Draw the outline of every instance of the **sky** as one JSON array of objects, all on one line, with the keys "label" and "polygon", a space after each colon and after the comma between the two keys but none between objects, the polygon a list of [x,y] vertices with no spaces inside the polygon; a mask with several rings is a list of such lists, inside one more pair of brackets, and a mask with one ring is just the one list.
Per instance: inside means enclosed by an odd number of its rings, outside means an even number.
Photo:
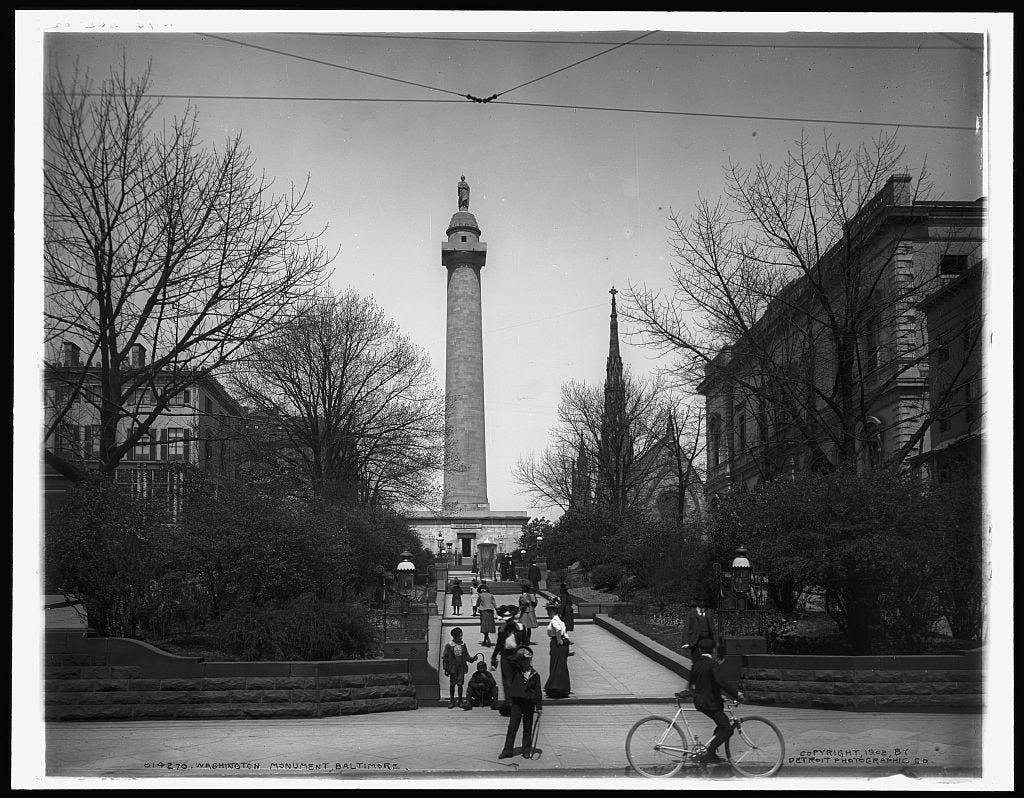
[{"label": "sky", "polygon": [[[38,457],[39,400],[35,393],[41,356],[41,101],[46,66],[67,70],[76,62],[100,79],[124,54],[132,71],[152,62],[152,87],[156,93],[193,97],[204,141],[213,146],[239,131],[279,189],[309,180],[307,230],[325,229],[321,241],[336,254],[330,286],[369,294],[431,358],[440,386],[444,380],[445,276],[439,256],[448,221],[457,208],[456,184],[464,173],[488,255],[482,281],[489,505],[496,510],[531,509],[510,475],[516,460],[543,452],[554,422],[562,382],[572,379],[601,384],[608,347],[609,288],[665,287],[672,277],[667,215],[691,212],[700,197],[720,197],[728,163],[778,162],[802,132],[819,141],[823,130],[852,147],[898,125],[911,170],[927,159],[937,198],[960,201],[990,196],[989,299],[995,336],[989,351],[991,417],[1012,419],[1012,369],[990,367],[1013,362],[1008,321],[1012,274],[1011,216],[1012,14],[784,14],[576,12],[249,12],[17,11],[15,39],[16,153],[15,369],[15,461]],[[646,375],[666,364],[641,347],[622,322],[622,357],[631,370]],[[1012,468],[991,470],[990,506],[1003,513],[1012,494]],[[37,635],[33,613],[16,612],[14,636]],[[33,596],[31,550],[14,573],[29,580],[14,595]],[[180,115],[186,100],[166,98],[161,112]],[[28,514],[14,519],[30,530],[39,508],[29,501]],[[994,435],[991,450],[1008,455],[1008,438]],[[467,101],[465,95],[501,97],[487,104]],[[16,482],[16,495],[31,495],[31,484]],[[36,479],[28,468],[16,480]]]},{"label": "sky", "polygon": [[[443,386],[445,279],[439,253],[462,173],[471,187],[471,204],[489,251],[482,277],[488,489],[493,510],[528,509],[529,499],[511,479],[515,461],[544,451],[564,380],[602,383],[608,350],[609,288],[665,287],[671,279],[668,214],[691,212],[699,197],[721,196],[725,165],[780,160],[802,132],[819,141],[824,130],[853,147],[900,123],[911,169],[927,160],[938,197],[973,200],[984,193],[981,137],[974,129],[983,112],[982,31],[878,33],[780,33],[682,30],[680,15],[636,14],[609,18],[592,13],[548,18],[552,33],[521,30],[525,15],[422,18],[421,30],[404,30],[418,15],[255,18],[210,13],[132,24],[132,18],[77,19],[43,36],[44,63],[66,73],[77,64],[99,80],[124,55],[133,74],[152,62],[152,93],[191,97],[205,143],[215,146],[239,132],[279,190],[309,180],[306,230],[324,230],[321,240],[335,256],[330,287],[372,295],[410,338],[425,348]],[[622,351],[627,367],[642,375],[667,364],[640,346],[624,322]],[[181,114],[189,99],[164,98],[158,118]],[[498,93],[500,101],[483,104],[464,99]]]}]

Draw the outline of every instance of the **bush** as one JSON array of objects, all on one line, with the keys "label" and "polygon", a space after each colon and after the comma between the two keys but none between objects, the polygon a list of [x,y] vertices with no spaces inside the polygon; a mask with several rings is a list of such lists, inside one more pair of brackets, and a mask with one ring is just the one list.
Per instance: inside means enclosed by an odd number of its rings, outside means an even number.
[{"label": "bush", "polygon": [[226,613],[217,625],[217,631],[228,651],[244,661],[279,660],[312,661],[367,658],[374,655],[376,650],[375,636],[364,609],[360,604],[326,602],[306,593],[290,601],[259,606],[249,603],[239,604]]},{"label": "bush", "polygon": [[595,589],[605,591],[613,591],[617,587],[623,576],[623,572],[621,567],[615,564],[602,564],[594,567],[591,572],[591,584]]},{"label": "bush", "polygon": [[160,581],[169,560],[171,534],[163,522],[167,520],[161,507],[154,503],[135,499],[128,490],[108,477],[90,475],[72,489],[65,504],[48,525],[45,556],[49,570],[64,595],[79,598],[85,606],[89,625],[101,636],[132,637],[151,628],[161,606]]}]

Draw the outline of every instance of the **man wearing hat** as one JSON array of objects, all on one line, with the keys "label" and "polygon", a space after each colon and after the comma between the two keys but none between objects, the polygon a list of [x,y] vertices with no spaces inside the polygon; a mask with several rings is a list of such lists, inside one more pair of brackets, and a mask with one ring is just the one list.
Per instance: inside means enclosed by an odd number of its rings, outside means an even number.
[{"label": "man wearing hat", "polygon": [[723,762],[715,751],[734,733],[724,710],[723,691],[736,701],[743,701],[743,694],[735,684],[725,679],[714,656],[715,644],[710,638],[703,638],[698,642],[699,656],[691,672],[690,677],[694,692],[694,707],[713,720],[716,725],[714,735],[701,761],[710,764]]},{"label": "man wearing hat", "polygon": [[528,759],[532,757],[534,713],[539,717],[542,711],[542,695],[540,675],[532,666],[532,651],[526,646],[516,652],[518,667],[513,677],[508,695],[510,703],[510,713],[504,746],[498,758],[503,759],[513,756],[514,743],[521,723],[523,727],[523,740],[522,757]]},{"label": "man wearing hat", "polygon": [[717,643],[717,637],[713,614],[707,607],[707,602],[698,598],[689,612],[687,617],[686,646],[689,650],[691,661],[691,676],[689,689],[694,689],[693,685],[692,670],[698,661],[701,655],[699,644],[701,640],[710,639],[713,649]]}]

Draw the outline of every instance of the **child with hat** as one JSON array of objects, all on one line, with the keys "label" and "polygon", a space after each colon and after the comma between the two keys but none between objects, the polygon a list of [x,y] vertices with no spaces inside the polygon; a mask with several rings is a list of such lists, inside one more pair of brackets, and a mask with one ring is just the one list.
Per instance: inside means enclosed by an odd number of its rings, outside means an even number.
[{"label": "child with hat", "polygon": [[457,688],[459,706],[463,705],[463,693],[465,676],[468,672],[468,666],[476,657],[468,652],[468,648],[462,640],[463,632],[462,628],[456,627],[451,632],[452,641],[448,642],[443,650],[442,665],[445,673],[450,679],[450,699],[448,709],[456,707],[455,693]]},{"label": "child with hat", "polygon": [[487,669],[487,662],[481,661],[476,664],[476,671],[469,681],[467,688],[467,700],[462,709],[469,710],[476,706],[494,707],[498,699],[498,688],[494,678]]}]

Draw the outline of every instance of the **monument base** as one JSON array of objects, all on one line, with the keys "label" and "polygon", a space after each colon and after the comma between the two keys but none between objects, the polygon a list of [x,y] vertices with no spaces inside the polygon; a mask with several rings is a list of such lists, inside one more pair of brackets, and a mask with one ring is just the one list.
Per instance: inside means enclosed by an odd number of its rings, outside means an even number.
[{"label": "monument base", "polygon": [[452,559],[462,561],[464,568],[470,569],[479,543],[492,543],[497,545],[497,555],[516,549],[524,525],[530,521],[530,515],[525,511],[461,510],[457,512],[414,512],[406,514],[406,521],[428,551],[438,551],[438,537],[440,533],[440,547],[443,553],[452,552]]}]

